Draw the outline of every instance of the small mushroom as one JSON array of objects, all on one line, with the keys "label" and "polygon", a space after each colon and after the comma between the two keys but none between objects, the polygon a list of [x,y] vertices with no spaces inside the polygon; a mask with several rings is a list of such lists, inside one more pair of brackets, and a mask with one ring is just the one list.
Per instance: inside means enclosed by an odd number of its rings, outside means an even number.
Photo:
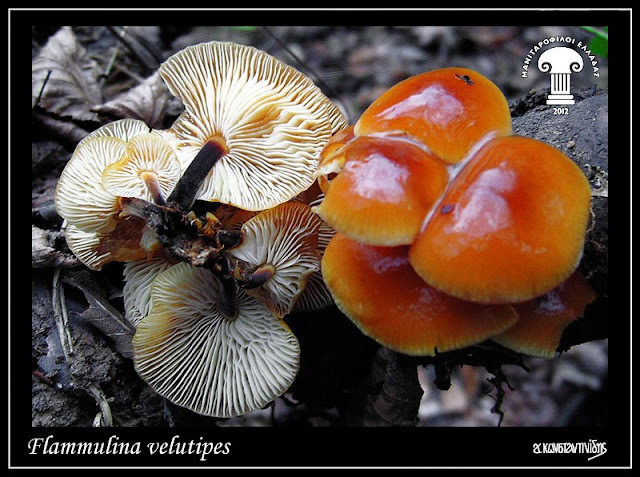
[{"label": "small mushroom", "polygon": [[109,232],[116,227],[116,216],[120,210],[120,205],[117,197],[102,186],[102,174],[110,165],[123,159],[127,152],[127,143],[137,136],[147,134],[150,130],[141,120],[125,119],[110,123],[99,128],[80,141],[60,176],[55,193],[55,203],[58,214],[73,225],[87,232]]},{"label": "small mushroom", "polygon": [[157,134],[145,133],[132,138],[127,144],[126,151],[122,159],[107,166],[102,175],[102,183],[104,188],[116,196],[140,198],[161,205],[166,205],[166,198],[170,195],[181,176],[180,164],[171,146]]},{"label": "small mushroom", "polygon": [[100,232],[105,233],[113,230],[116,226],[116,217],[120,210],[118,198],[103,187],[102,182],[102,174],[109,165],[123,158],[126,151],[127,142],[121,138],[99,136],[84,139],[76,148],[71,158],[66,165],[57,184],[55,195],[55,204],[59,215],[73,225],[87,232]]},{"label": "small mushroom", "polygon": [[596,299],[595,292],[581,273],[577,270],[564,283],[542,296],[513,306],[519,315],[519,320],[515,325],[503,332],[493,337],[492,340],[512,350],[529,355],[546,358],[552,358],[560,343],[563,332],[570,323],[583,316],[586,307]]},{"label": "small mushroom", "polygon": [[[195,177],[190,187],[197,187],[195,199],[220,202],[253,211],[268,209],[289,200],[312,184],[320,152],[333,133],[346,126],[346,120],[340,111],[305,75],[256,48],[225,42],[210,42],[189,47],[175,54],[162,64],[159,71],[172,94],[182,99],[186,110],[170,128],[175,137],[179,158],[186,173]],[[175,200],[183,200],[178,197],[183,191],[177,191]],[[182,206],[189,207],[188,200]]]},{"label": "small mushroom", "polygon": [[318,251],[318,233],[322,222],[307,204],[298,202],[288,202],[260,213],[243,224],[241,231],[243,239],[240,245],[229,250],[229,254],[235,257],[235,275],[248,294],[265,303],[277,316],[282,317],[291,311],[298,297],[303,291],[310,275],[320,269],[320,255]]},{"label": "small mushroom", "polygon": [[278,319],[261,303],[249,297],[240,290],[236,297],[236,315],[229,319],[218,310],[217,299],[220,282],[210,270],[180,262],[158,275],[151,286],[151,308],[147,316],[140,321],[133,339],[135,370],[154,390],[174,403],[203,415],[226,418],[244,414],[261,408],[285,392],[295,379],[299,365],[299,343],[284,321]]},{"label": "small mushroom", "polygon": [[354,132],[356,136],[380,134],[406,136],[423,144],[434,154],[449,163],[456,163],[467,157],[478,144],[491,137],[511,134],[511,116],[507,101],[497,86],[488,79],[475,71],[456,67],[438,69],[411,77],[395,85],[373,102],[361,116],[355,125]]},{"label": "small mushroom", "polygon": [[442,193],[448,182],[448,173],[446,164],[417,146],[406,141],[372,137],[358,137],[347,145],[344,154],[346,159],[343,168],[327,188],[324,199],[315,210],[336,231],[364,243],[381,246],[409,245],[418,233],[425,216]]},{"label": "small mushroom", "polygon": [[[144,218],[130,216],[124,210],[120,195],[144,198],[155,196],[160,200],[167,180],[178,180],[180,173],[175,155],[171,167],[163,165],[171,163],[165,158],[174,152],[160,137],[149,134],[149,128],[141,121],[128,119],[113,122],[98,129],[81,141],[63,171],[56,187],[55,199],[56,209],[67,225],[65,235],[71,249],[88,267],[99,270],[104,264],[114,261],[142,260],[157,247],[154,233],[147,227]],[[148,182],[156,192],[150,194],[141,176],[147,177]],[[162,176],[161,182],[155,182],[151,176]],[[139,166],[146,162],[148,167],[131,167],[135,163]],[[154,189],[152,184],[158,184],[158,190]],[[104,174],[108,178],[103,185]]]},{"label": "small mushroom", "polygon": [[539,141],[522,137],[512,136],[489,141],[452,180],[446,192],[427,218],[420,233],[410,248],[409,259],[414,269],[427,283],[443,292],[461,299],[483,303],[511,303],[522,302],[547,293],[568,278],[576,268],[582,255],[589,215],[590,185],[579,167],[559,151]]},{"label": "small mushroom", "polygon": [[483,341],[512,326],[519,319],[511,305],[484,305],[460,300],[442,293],[426,284],[413,270],[407,258],[408,247],[376,247],[360,243],[340,234],[336,234],[327,247],[322,262],[322,267],[324,279],[338,306],[360,329],[363,333],[385,346],[407,355],[429,355],[465,347]]},{"label": "small mushroom", "polygon": [[224,230],[235,233],[241,233],[241,228],[247,221],[256,216],[260,212],[248,211],[231,206],[221,204],[215,212],[223,225]]}]

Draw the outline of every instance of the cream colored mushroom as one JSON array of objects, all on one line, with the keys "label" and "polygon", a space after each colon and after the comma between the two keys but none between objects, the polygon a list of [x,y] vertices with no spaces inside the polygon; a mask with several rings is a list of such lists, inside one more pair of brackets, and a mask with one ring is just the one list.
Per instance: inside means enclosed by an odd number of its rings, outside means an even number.
[{"label": "cream colored mushroom", "polygon": [[84,231],[71,224],[65,223],[63,228],[66,241],[70,249],[79,260],[89,268],[95,270],[101,270],[105,264],[116,261],[131,261],[142,260],[152,253],[159,246],[152,231],[146,227],[145,222],[137,217],[131,216],[117,222],[117,226],[113,231],[105,233]]},{"label": "cream colored mushroom", "polygon": [[225,318],[219,311],[216,303],[220,282],[210,270],[179,263],[158,275],[151,286],[151,309],[147,317],[141,320],[133,340],[135,368],[141,377],[157,392],[176,404],[203,415],[226,418],[244,414],[263,407],[285,392],[295,379],[299,365],[299,343],[285,323],[273,316],[267,307],[240,291],[236,297],[237,315],[231,319]]},{"label": "cream colored mushroom", "polygon": [[114,137],[97,137],[84,139],[75,150],[71,158],[66,165],[57,184],[55,196],[55,203],[58,214],[71,224],[87,232],[95,232],[106,233],[112,231],[116,226],[115,216],[119,213],[119,205],[118,198],[102,186],[102,174],[107,167],[123,158],[125,154],[127,142],[122,139]]},{"label": "cream colored mushroom", "polygon": [[248,294],[267,304],[277,316],[282,317],[291,311],[297,299],[304,289],[308,278],[311,274],[320,270],[321,257],[318,251],[318,233],[322,222],[307,204],[296,202],[289,202],[258,214],[243,225],[241,231],[243,238],[241,244],[228,252],[235,258],[235,273],[241,285],[243,284]]},{"label": "cream colored mushroom", "polygon": [[78,145],[82,144],[82,142],[88,139],[96,137],[115,137],[123,140],[127,142],[140,134],[149,133],[151,128],[142,120],[128,118],[114,121],[106,124],[95,130],[82,139]]},{"label": "cream colored mushroom", "polygon": [[122,159],[107,166],[102,175],[102,183],[104,188],[116,196],[139,198],[162,205],[166,204],[166,198],[170,195],[181,176],[180,164],[171,146],[157,134],[145,133],[132,138],[127,144],[126,151]]},{"label": "cream colored mushroom", "polygon": [[[338,108],[303,74],[266,53],[251,47],[224,42],[210,42],[189,47],[175,54],[162,64],[159,71],[172,94],[182,99],[186,110],[171,127],[183,171],[201,160],[205,165],[198,174],[202,176],[195,183],[199,188],[194,199],[222,202],[247,210],[258,211],[267,209],[288,201],[313,183],[320,152],[334,132],[346,126],[346,120]],[[191,206],[188,200],[183,206]]]},{"label": "cream colored mushroom", "polygon": [[123,214],[122,197],[133,197],[145,200],[162,201],[163,196],[168,195],[180,176],[179,163],[172,148],[160,136],[149,133],[149,128],[142,121],[127,119],[110,123],[96,130],[79,143],[61,175],[56,188],[55,203],[59,215],[65,219],[66,229],[65,235],[70,248],[91,269],[100,269],[103,265],[112,261],[127,261],[144,259],[158,246],[154,232],[146,226],[144,218],[134,217]]},{"label": "cream colored mushroom", "polygon": [[159,250],[149,258],[129,262],[125,264],[123,272],[125,283],[123,289],[125,316],[130,323],[136,328],[141,319],[147,316],[151,308],[151,286],[155,278],[160,274],[176,263],[168,260],[162,250]]},{"label": "cream colored mushroom", "polygon": [[[138,186],[131,187],[128,193],[123,192],[122,181],[117,182],[117,163],[121,163],[132,169],[139,165],[137,172],[153,172],[154,167],[162,172],[161,188],[167,189],[180,178],[179,164],[170,146],[163,140],[161,135],[152,135],[144,122],[131,119],[125,119],[110,123],[96,130],[80,141],[71,158],[66,165],[57,184],[55,195],[55,203],[58,213],[72,225],[86,232],[106,233],[115,229],[120,211],[120,203],[118,196],[136,197],[141,199],[150,198],[150,193],[143,189],[141,180],[137,177]],[[107,171],[108,180],[103,186],[103,174]],[[132,177],[126,177],[131,184]]]},{"label": "cream colored mushroom", "polygon": [[[321,310],[333,304],[334,300],[323,278],[322,273],[321,264],[320,269],[310,274],[306,283],[305,288],[296,301],[292,312],[307,312]],[[320,257],[322,257],[331,239],[337,233],[327,223],[321,220],[320,228],[318,228],[317,251]]]}]

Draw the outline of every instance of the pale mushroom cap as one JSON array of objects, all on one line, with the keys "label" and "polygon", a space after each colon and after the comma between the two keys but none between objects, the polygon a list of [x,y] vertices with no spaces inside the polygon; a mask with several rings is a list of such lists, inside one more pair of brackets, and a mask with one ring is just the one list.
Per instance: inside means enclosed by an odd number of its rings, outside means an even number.
[{"label": "pale mushroom cap", "polygon": [[311,273],[306,282],[305,288],[296,301],[292,311],[295,312],[308,312],[321,310],[333,304],[334,302],[333,298],[323,279],[321,270]]},{"label": "pale mushroom cap", "polygon": [[96,137],[83,140],[76,149],[63,171],[56,187],[55,202],[58,214],[71,224],[88,232],[107,232],[115,226],[112,220],[113,215],[119,210],[118,201],[116,196],[104,189],[102,185],[102,173],[108,165],[118,161],[124,156],[127,144],[124,140],[113,137]]},{"label": "pale mushroom cap", "polygon": [[255,268],[265,265],[274,267],[273,276],[261,287],[247,292],[265,302],[277,315],[282,317],[291,311],[297,298],[304,289],[309,275],[320,270],[321,257],[318,251],[318,233],[322,222],[307,204],[289,202],[260,213],[245,223],[241,228],[243,239],[240,245],[230,250],[230,254],[241,261],[248,268]]},{"label": "pale mushroom cap", "polygon": [[[309,275],[305,288],[296,301],[293,312],[305,312],[321,310],[333,304],[334,300],[322,276],[322,269],[314,272]],[[330,241],[337,232],[325,222],[321,220],[321,224],[318,230],[318,245],[317,250],[321,258]]]},{"label": "pale mushroom cap", "polygon": [[167,260],[163,252],[159,252],[154,254],[151,258],[128,262],[124,267],[123,274],[125,282],[123,289],[125,316],[130,323],[136,327],[142,318],[147,316],[151,308],[151,286],[155,278],[161,273],[174,264]]},{"label": "pale mushroom cap", "polygon": [[241,292],[237,296],[237,317],[230,321],[219,313],[216,304],[220,282],[210,270],[179,263],[157,276],[152,286],[152,307],[149,315],[140,322],[133,340],[135,355],[134,361],[137,372],[157,392],[176,404],[203,415],[225,418],[244,414],[261,408],[285,392],[295,379],[299,365],[299,343],[285,323],[275,317],[265,306]]},{"label": "pale mushroom cap", "polygon": [[123,140],[127,142],[133,138],[141,134],[149,133],[151,128],[143,121],[136,119],[132,119],[128,118],[114,121],[106,124],[95,130],[85,137],[79,144],[88,139],[96,137],[115,137]]},{"label": "pale mushroom cap", "polygon": [[336,106],[328,100],[309,78],[286,64],[255,48],[226,42],[210,42],[189,47],[169,58],[160,68],[160,73],[172,94],[181,98],[186,110],[173,125],[172,130],[178,139],[180,162],[188,165],[208,140],[223,141],[228,152],[218,161],[199,189],[196,199],[216,201],[255,211],[270,208],[289,200],[312,184],[320,153],[334,131],[346,126],[346,121]]},{"label": "pale mushroom cap", "polygon": [[110,262],[110,252],[106,251],[100,252],[98,250],[100,243],[100,239],[98,234],[94,232],[85,232],[70,224],[67,224],[64,230],[65,239],[69,248],[78,259],[89,268],[95,270],[100,270],[103,265]]},{"label": "pale mushroom cap", "polygon": [[153,202],[153,195],[144,179],[144,174],[151,174],[155,176],[161,193],[165,198],[170,195],[181,176],[180,164],[173,149],[159,134],[145,133],[136,136],[128,142],[125,155],[121,160],[106,167],[102,177],[102,183],[106,190],[117,196],[124,197],[134,197]]},{"label": "pale mushroom cap", "polygon": [[94,270],[100,270],[105,264],[116,261],[124,261],[141,260],[147,256],[147,251],[141,243],[147,229],[145,223],[136,217],[131,216],[117,222],[114,229],[108,232],[87,232],[67,222],[64,233],[66,241],[70,249],[78,259],[88,267]]},{"label": "pale mushroom cap", "polygon": [[109,123],[95,130],[80,141],[62,173],[56,188],[55,203],[59,215],[75,226],[88,232],[108,232],[116,226],[111,220],[118,207],[116,196],[102,186],[102,175],[106,167],[122,159],[126,152],[127,142],[137,136],[149,132],[149,128],[142,120],[126,119]]}]

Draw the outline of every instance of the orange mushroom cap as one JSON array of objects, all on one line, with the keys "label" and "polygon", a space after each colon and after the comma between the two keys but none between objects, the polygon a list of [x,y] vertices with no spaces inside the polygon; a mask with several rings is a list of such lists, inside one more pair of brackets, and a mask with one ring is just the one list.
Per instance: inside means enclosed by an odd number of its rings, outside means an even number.
[{"label": "orange mushroom cap", "polygon": [[511,305],[484,305],[463,301],[446,295],[429,286],[412,270],[407,257],[407,247],[373,247],[355,241],[337,233],[326,248],[322,263],[323,277],[338,306],[365,334],[383,345],[402,353],[412,355],[432,355],[436,353],[465,347],[482,341],[512,326],[517,321],[517,315]]},{"label": "orange mushroom cap", "polygon": [[323,149],[320,156],[319,168],[325,166],[333,160],[339,150],[354,138],[354,126],[348,126],[332,135],[332,136]]},{"label": "orange mushroom cap", "polygon": [[316,173],[317,181],[319,187],[323,193],[328,189],[328,185],[335,174],[341,170],[345,162],[344,146],[354,139],[354,126],[349,126],[334,134],[323,149],[320,155],[320,159]]},{"label": "orange mushroom cap", "polygon": [[581,258],[589,215],[590,185],[577,165],[553,147],[532,139],[514,136],[494,139],[481,149],[453,180],[448,190],[430,215],[409,252],[409,259],[416,272],[428,283],[446,293],[462,299],[485,303],[512,303],[525,301],[546,293],[564,281],[576,268]]},{"label": "orange mushroom cap", "polygon": [[480,140],[489,135],[503,136],[511,133],[511,118],[507,100],[497,86],[488,79],[475,71],[457,67],[440,69],[416,75],[401,82],[391,88],[370,105],[355,125],[355,136],[383,133],[397,135],[408,135],[426,145],[433,153],[449,163],[455,163],[463,159]]},{"label": "orange mushroom cap", "polygon": [[407,141],[372,137],[359,137],[349,143],[345,152],[346,160],[341,172],[331,182],[321,203],[315,210],[331,227],[353,239],[372,245],[396,246],[410,244],[419,231],[425,215],[444,190],[448,181],[447,165],[417,146]]},{"label": "orange mushroom cap", "polygon": [[526,302],[514,305],[520,319],[515,325],[504,332],[492,338],[492,340],[512,350],[534,356],[552,358],[558,347],[564,330],[572,322],[584,315],[585,308],[596,299],[596,294],[586,279],[580,272],[576,271],[567,280],[550,292],[542,296]]}]

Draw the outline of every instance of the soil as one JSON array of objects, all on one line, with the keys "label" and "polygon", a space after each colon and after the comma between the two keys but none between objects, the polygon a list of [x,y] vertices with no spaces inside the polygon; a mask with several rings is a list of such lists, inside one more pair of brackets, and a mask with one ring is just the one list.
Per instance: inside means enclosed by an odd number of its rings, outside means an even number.
[{"label": "soil", "polygon": [[[100,101],[80,113],[55,102],[56,98],[35,93],[32,126],[32,427],[283,426],[359,425],[379,346],[361,334],[335,307],[316,313],[289,316],[287,320],[304,350],[299,376],[288,393],[268,408],[237,419],[219,420],[201,417],[168,403],[136,376],[125,340],[117,340],[114,325],[122,315],[122,264],[110,264],[98,273],[86,270],[66,248],[52,202],[57,178],[80,138],[100,125],[121,117],[138,116],[158,127],[168,127],[181,111],[179,101],[156,93],[152,107],[123,99],[122,95],[151,78],[161,61],[184,47],[213,39],[253,45],[291,64],[312,77],[330,97],[340,104],[353,123],[377,96],[402,79],[427,70],[453,65],[469,67],[492,79],[509,98],[516,133],[546,141],[569,155],[587,172],[593,188],[593,222],[585,254],[590,277],[603,301],[586,340],[581,330],[566,342],[568,348],[582,341],[592,341],[572,348],[559,360],[526,359],[528,374],[518,365],[503,369],[515,391],[507,389],[502,404],[503,426],[577,425],[584,424],[606,425],[606,379],[608,371],[606,321],[600,318],[607,310],[608,245],[607,218],[608,182],[608,106],[607,59],[599,58],[599,78],[585,71],[573,83],[577,103],[568,116],[558,116],[544,103],[549,79],[541,73],[522,78],[522,63],[534,43],[559,34],[588,39],[589,34],[576,28],[528,27],[368,27],[128,27],[99,27],[75,27],[68,30],[85,52],[76,55],[101,74],[94,81]],[[418,424],[437,426],[495,426],[498,420],[492,409],[486,368],[457,367],[451,372],[448,392],[437,390],[430,367],[418,367],[423,391]],[[72,349],[65,352],[54,318],[54,296],[59,298],[61,289],[65,295]],[[32,59],[37,58],[60,27],[32,27]]]}]

